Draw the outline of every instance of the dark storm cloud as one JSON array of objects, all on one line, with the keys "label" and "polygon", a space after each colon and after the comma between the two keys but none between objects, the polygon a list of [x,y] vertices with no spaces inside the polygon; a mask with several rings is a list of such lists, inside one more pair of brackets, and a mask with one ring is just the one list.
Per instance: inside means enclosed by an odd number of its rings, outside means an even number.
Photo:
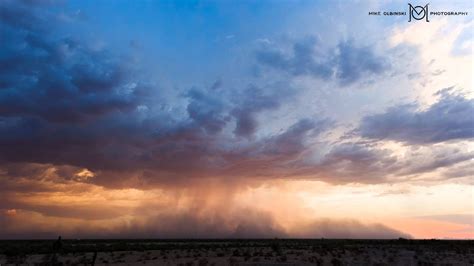
[{"label": "dark storm cloud", "polygon": [[[2,1],[1,6],[2,17],[0,29],[2,38],[0,53],[0,142],[2,146],[0,153],[0,160],[14,162],[33,162],[78,165],[94,168],[111,167],[119,154],[133,151],[132,148],[141,143],[141,130],[150,131],[150,123],[137,124],[136,107],[145,101],[144,97],[148,88],[131,76],[139,76],[128,68],[121,58],[103,51],[92,50],[79,41],[53,35],[57,16],[46,8],[17,1]],[[115,142],[124,144],[114,146]]]},{"label": "dark storm cloud", "polygon": [[[17,17],[17,12],[26,8],[19,4],[3,4],[2,9],[2,17],[14,17],[4,22],[0,30],[2,38],[0,57],[1,75],[2,81],[0,85],[0,115],[6,117],[16,116],[29,117],[35,117],[52,122],[64,123],[68,122],[83,121],[115,111],[124,111],[136,107],[140,86],[124,73],[123,63],[110,57],[106,52],[100,52],[92,51],[77,42],[67,38],[59,39],[53,38],[48,32],[34,28],[47,28],[51,24],[41,21],[37,21],[31,26]],[[50,17],[48,13],[42,12],[43,17]],[[21,20],[16,22],[11,19]]]},{"label": "dark storm cloud", "polygon": [[[0,153],[0,159],[4,162],[33,162],[45,164],[68,165],[87,168],[99,173],[95,181],[107,186],[138,174],[146,184],[166,183],[170,180],[228,173],[237,176],[251,172],[250,165],[263,161],[267,162],[262,171],[269,171],[274,166],[282,166],[306,149],[304,136],[299,132],[312,130],[310,123],[305,122],[303,129],[301,121],[280,135],[274,135],[262,140],[247,142],[239,148],[233,147],[241,137],[251,139],[259,127],[258,114],[264,111],[277,109],[288,96],[286,89],[261,88],[255,85],[228,95],[223,89],[224,84],[220,81],[208,89],[191,88],[181,96],[188,101],[185,106],[186,116],[180,116],[170,112],[152,110],[151,100],[146,95],[156,88],[146,86],[131,76],[138,76],[118,57],[103,51],[90,50],[79,40],[55,37],[40,29],[53,27],[54,16],[46,11],[16,2],[8,2],[2,10],[4,14],[2,33],[5,38],[0,56],[2,81],[0,92],[0,143],[4,148]],[[17,12],[26,12],[28,16],[44,18],[30,25],[25,21],[15,21]],[[275,155],[268,154],[267,150],[279,142],[283,144]],[[233,135],[222,132],[225,128],[234,126]],[[297,140],[284,139],[288,134],[296,134]]]},{"label": "dark storm cloud", "polygon": [[[197,123],[197,125],[201,127],[211,134],[215,134],[220,132],[225,126],[228,120],[227,116],[223,114],[225,109],[224,103],[223,103],[217,98],[202,92],[196,89],[191,89],[187,96],[191,99],[187,107],[187,111],[190,118]],[[215,89],[213,86],[213,90]]]},{"label": "dark storm cloud", "polygon": [[267,95],[261,90],[251,85],[246,91],[244,99],[242,99],[242,104],[232,110],[232,114],[236,120],[236,127],[234,133],[238,136],[245,137],[249,137],[253,135],[257,129],[258,123],[256,120],[255,115],[260,112],[265,110],[269,110],[276,109],[280,106],[282,98],[286,96],[283,92],[277,94]]},{"label": "dark storm cloud", "polygon": [[308,38],[294,44],[291,55],[287,55],[280,50],[268,49],[257,51],[256,56],[258,62],[262,64],[288,73],[295,76],[307,75],[326,80],[333,78],[337,79],[341,85],[348,85],[358,81],[365,76],[373,74],[379,74],[387,70],[389,66],[386,58],[377,55],[373,52],[373,48],[368,46],[358,46],[351,41],[341,41],[333,51],[321,51],[320,45],[315,38]]},{"label": "dark storm cloud", "polygon": [[349,183],[353,182],[366,183],[382,183],[387,181],[386,177],[400,169],[398,158],[393,156],[389,150],[376,148],[370,145],[358,143],[341,143],[332,147],[332,148],[323,158],[318,164],[320,178],[328,182],[335,183]]},{"label": "dark storm cloud", "polygon": [[35,13],[35,4],[41,1],[19,1],[5,0],[0,3],[0,21],[4,24],[9,25],[15,27],[27,29],[37,29],[42,26],[44,21],[41,16]]},{"label": "dark storm cloud", "polygon": [[[261,112],[278,109],[294,92],[284,86],[262,87],[250,84],[246,89],[229,92],[223,89],[225,85],[221,80],[208,89],[192,88],[183,93],[185,115],[159,110],[153,106],[163,100],[153,94],[159,93],[157,89],[141,81],[145,79],[128,66],[119,56],[103,51],[91,50],[80,40],[53,36],[55,15],[42,9],[18,2],[4,2],[2,8],[3,17],[1,30],[5,40],[2,44],[0,56],[2,82],[0,92],[0,143],[3,148],[0,152],[1,162],[35,163],[84,167],[98,173],[94,182],[112,186],[133,176],[140,176],[144,184],[150,185],[171,182],[181,178],[221,175],[240,176],[252,173],[252,166],[265,162],[259,168],[262,175],[269,175],[274,167],[283,167],[308,149],[304,144],[307,132],[321,132],[329,127],[316,121],[302,120],[286,131],[257,140],[252,138],[260,126],[259,116]],[[34,21],[32,25],[16,16],[22,11]],[[301,54],[305,48],[300,46]]]},{"label": "dark storm cloud", "polygon": [[460,95],[450,93],[444,91],[438,94],[440,97],[438,101],[425,110],[417,110],[418,105],[399,105],[390,108],[383,113],[364,117],[358,130],[362,137],[379,140],[393,140],[410,144],[427,144],[445,142],[447,141],[473,139],[474,135],[474,100],[466,98]]},{"label": "dark storm cloud", "polygon": [[[195,178],[217,177],[241,180],[241,178],[254,178],[265,177],[270,178],[278,176],[289,176],[297,172],[290,166],[296,164],[309,147],[304,143],[309,139],[330,128],[330,123],[325,121],[301,120],[282,133],[247,143],[242,143],[232,138],[217,136],[210,136],[204,131],[190,130],[185,128],[161,137],[149,149],[141,148],[139,152],[148,154],[136,161],[132,158],[120,159],[120,165],[129,166],[117,172],[118,166],[97,176],[93,182],[107,186],[120,186],[126,184],[131,175],[139,179],[140,183],[128,184],[132,186],[146,187],[151,186],[182,185],[187,182],[191,182]],[[240,143],[239,147],[232,142]]]},{"label": "dark storm cloud", "polygon": [[332,122],[328,120],[323,120],[317,121],[306,119],[302,119],[293,125],[286,131],[279,135],[275,136],[271,138],[263,145],[264,149],[263,150],[265,154],[275,156],[290,156],[294,155],[299,154],[304,151],[306,146],[304,142],[308,135],[316,136],[327,129],[332,125]]},{"label": "dark storm cloud", "polygon": [[289,57],[280,51],[276,50],[263,50],[257,51],[256,57],[259,62],[263,64],[289,73],[293,75],[311,75],[319,78],[328,79],[333,75],[333,63],[326,57],[320,56],[322,57],[315,57],[315,51],[316,39],[312,38],[308,38],[296,43],[293,46],[293,55]]},{"label": "dark storm cloud", "polygon": [[366,75],[371,74],[379,74],[385,71],[388,67],[388,65],[385,58],[375,55],[372,47],[357,47],[351,42],[341,42],[338,46],[338,53],[335,60],[336,62],[336,75],[342,85],[347,85],[357,81]]}]

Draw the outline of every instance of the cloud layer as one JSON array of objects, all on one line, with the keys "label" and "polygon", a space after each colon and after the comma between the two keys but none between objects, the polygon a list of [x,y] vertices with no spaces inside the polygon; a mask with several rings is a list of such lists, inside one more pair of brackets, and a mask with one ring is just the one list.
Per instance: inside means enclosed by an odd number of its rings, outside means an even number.
[{"label": "cloud layer", "polygon": [[334,48],[325,52],[314,36],[294,43],[290,54],[288,55],[282,51],[267,47],[256,52],[256,60],[261,64],[287,73],[291,75],[298,76],[306,75],[325,80],[334,79],[344,86],[354,83],[365,77],[375,74],[381,74],[389,68],[388,60],[381,56],[374,54],[372,47],[366,46],[358,46],[352,41],[342,41]]},{"label": "cloud layer", "polygon": [[364,117],[359,128],[361,136],[372,139],[381,140],[393,140],[415,145],[437,143],[454,140],[470,139],[474,138],[474,100],[465,98],[461,95],[450,94],[449,91],[444,90],[438,93],[439,97],[438,101],[425,110],[417,110],[417,106],[411,105],[401,105],[392,107],[384,113],[372,115]]}]

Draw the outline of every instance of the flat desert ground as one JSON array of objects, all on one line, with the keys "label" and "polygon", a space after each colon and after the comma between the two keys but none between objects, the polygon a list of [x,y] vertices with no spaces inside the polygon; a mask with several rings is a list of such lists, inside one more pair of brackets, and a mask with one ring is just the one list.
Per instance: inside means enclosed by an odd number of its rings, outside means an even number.
[{"label": "flat desert ground", "polygon": [[391,240],[358,240],[326,239],[274,239],[252,240],[121,240],[62,240],[60,250],[54,255],[54,240],[22,240],[0,241],[0,265],[7,265],[149,265],[398,265],[402,266],[419,265],[474,265],[474,241],[468,240],[409,240],[405,239]]}]

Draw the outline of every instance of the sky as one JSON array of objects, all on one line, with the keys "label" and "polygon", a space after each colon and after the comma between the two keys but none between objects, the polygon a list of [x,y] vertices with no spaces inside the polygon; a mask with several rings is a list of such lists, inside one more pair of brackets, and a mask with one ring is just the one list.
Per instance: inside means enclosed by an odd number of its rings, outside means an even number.
[{"label": "sky", "polygon": [[[62,238],[272,238],[276,237],[315,238],[409,238],[474,239],[474,172],[473,7],[472,1],[429,1],[429,11],[463,11],[469,14],[457,16],[429,16],[429,22],[418,20],[408,21],[408,16],[368,16],[371,11],[408,11],[408,3],[403,1],[148,1],[107,1],[1,0],[0,9],[0,239]],[[413,1],[413,6],[427,4]]]}]

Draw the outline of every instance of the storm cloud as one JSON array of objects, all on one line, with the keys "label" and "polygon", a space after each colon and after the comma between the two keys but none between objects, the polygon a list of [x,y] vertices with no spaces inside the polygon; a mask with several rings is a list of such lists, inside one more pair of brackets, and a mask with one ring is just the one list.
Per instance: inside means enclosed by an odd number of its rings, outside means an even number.
[{"label": "storm cloud", "polygon": [[460,95],[444,90],[438,93],[439,99],[434,104],[430,105],[427,109],[421,110],[419,106],[411,104],[399,105],[389,108],[383,113],[367,116],[362,119],[360,127],[358,129],[362,137],[379,140],[392,140],[402,142],[408,144],[428,144],[459,140],[466,140],[474,138],[474,100],[466,98]]},{"label": "storm cloud", "polygon": [[292,47],[292,52],[288,54],[280,50],[270,47],[257,51],[256,56],[257,61],[262,65],[278,70],[282,71],[294,76],[310,76],[324,80],[336,79],[342,86],[349,85],[358,81],[367,76],[384,73],[389,67],[388,60],[382,56],[376,55],[373,48],[368,46],[359,46],[350,40],[346,41],[341,41],[334,49],[324,50],[319,42],[315,37],[310,37],[294,43]]},{"label": "storm cloud", "polygon": [[[200,176],[222,174],[249,160],[262,161],[263,150],[280,138],[276,135],[260,140],[238,140],[242,137],[250,139],[259,128],[258,113],[277,109],[292,92],[285,88],[264,88],[251,84],[247,88],[233,92],[224,91],[223,84],[206,89],[193,87],[179,96],[184,103],[180,108],[185,110],[186,115],[178,115],[170,111],[154,107],[153,102],[160,101],[160,88],[138,79],[144,77],[128,66],[123,56],[91,48],[80,40],[54,36],[47,31],[58,18],[53,14],[38,7],[16,2],[5,2],[2,11],[2,36],[6,37],[2,45],[0,60],[2,67],[2,88],[0,92],[0,142],[4,148],[0,153],[0,160],[6,162],[30,162],[85,167],[95,172],[120,171],[130,173],[141,172],[143,176],[156,176],[158,180],[180,176]],[[289,156],[269,161],[268,169],[293,159],[307,148],[302,145],[290,146]],[[27,20],[15,15],[20,12],[32,18]],[[293,134],[292,126],[280,135]],[[303,137],[294,143],[305,142]],[[324,126],[315,130],[328,129]]]}]

